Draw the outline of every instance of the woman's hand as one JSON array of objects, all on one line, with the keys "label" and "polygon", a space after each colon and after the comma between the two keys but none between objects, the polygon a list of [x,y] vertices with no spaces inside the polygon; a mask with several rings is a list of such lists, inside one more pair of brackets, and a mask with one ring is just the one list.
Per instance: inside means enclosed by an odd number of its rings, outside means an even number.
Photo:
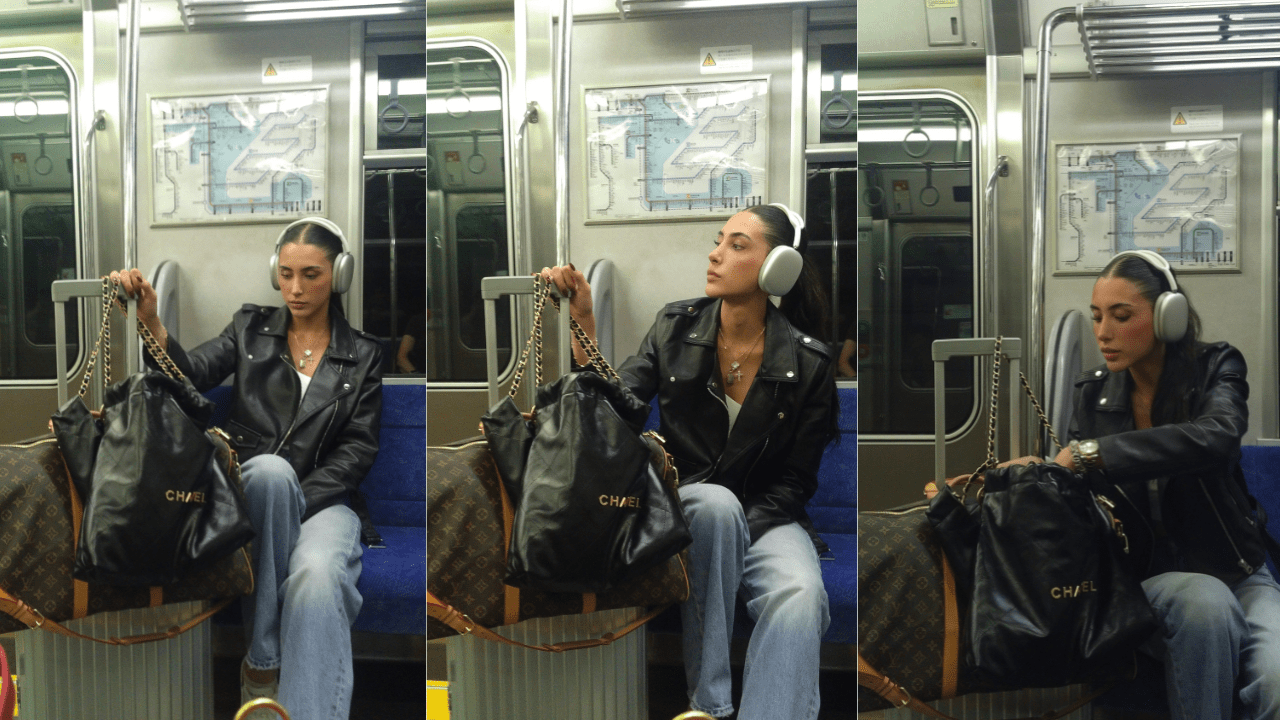
[{"label": "woman's hand", "polygon": [[1069,447],[1063,447],[1056,456],[1054,462],[1059,465],[1070,470],[1074,471],[1076,470],[1072,453]]},{"label": "woman's hand", "polygon": [[1012,459],[998,464],[997,467],[1003,468],[1015,465],[1019,465],[1023,466],[1031,464],[1042,463],[1045,461],[1041,458],[1036,456],[1025,456],[1018,458]]},{"label": "woman's hand", "polygon": [[[544,267],[540,274],[543,279],[554,284],[561,294],[571,290],[570,313],[573,319],[577,321],[591,340],[596,340],[592,298],[589,285],[583,273],[577,270],[571,263],[564,266]],[[574,360],[579,365],[586,366],[590,359],[575,337],[573,341]]]},{"label": "woman's hand", "polygon": [[579,271],[570,263],[564,266],[544,267],[540,273],[543,279],[554,284],[560,293],[572,292],[570,303],[570,309],[572,317],[585,327],[584,320],[591,320],[594,327],[593,310],[593,304],[589,285],[583,273]]},{"label": "woman's hand", "polygon": [[156,338],[162,348],[167,348],[167,332],[158,317],[158,295],[139,269],[134,268],[117,271],[112,271],[110,276],[113,281],[119,279],[122,288],[127,296],[137,298],[137,309],[138,317]]}]

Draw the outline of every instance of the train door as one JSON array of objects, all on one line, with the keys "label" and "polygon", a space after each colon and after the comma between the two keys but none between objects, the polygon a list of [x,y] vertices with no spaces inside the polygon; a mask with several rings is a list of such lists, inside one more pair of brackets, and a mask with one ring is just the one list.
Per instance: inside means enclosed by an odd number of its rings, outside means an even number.
[{"label": "train door", "polygon": [[[38,433],[54,404],[55,360],[54,309],[49,286],[54,280],[78,277],[85,260],[77,201],[79,160],[75,150],[76,79],[70,61],[51,49],[0,51],[0,392],[4,393],[6,411],[0,419],[0,439],[12,440]],[[78,309],[68,306],[68,334],[70,367],[78,365],[81,332]]]},{"label": "train door", "polygon": [[[977,213],[974,202],[981,126],[969,98],[945,89],[864,89],[859,96],[859,191],[858,197],[859,329],[859,427],[862,507],[874,508],[910,501],[932,474],[934,382],[931,346],[935,339],[978,337],[983,312],[979,292]],[[971,359],[949,361],[946,371],[946,426],[948,443],[967,447],[976,442],[979,406],[975,389],[980,377]]]},{"label": "train door", "polygon": [[[487,406],[484,319],[480,282],[483,277],[510,274],[515,263],[516,230],[513,224],[511,138],[508,122],[511,71],[504,52],[486,39],[470,36],[459,28],[455,36],[429,40],[427,50],[428,84],[427,199],[431,238],[426,249],[426,335],[430,338],[425,359],[429,393],[428,437],[435,443],[474,434],[475,422]],[[511,300],[499,301],[499,368],[509,367],[512,331]]]},{"label": "train door", "polygon": [[805,158],[806,174],[805,216],[810,239],[808,255],[816,264],[832,303],[830,322],[825,338],[839,354],[837,373],[838,382],[851,384],[857,382],[856,276],[854,270],[857,259],[855,251],[857,175],[857,47],[853,25],[836,22],[817,24],[812,19],[808,39],[808,97]]}]

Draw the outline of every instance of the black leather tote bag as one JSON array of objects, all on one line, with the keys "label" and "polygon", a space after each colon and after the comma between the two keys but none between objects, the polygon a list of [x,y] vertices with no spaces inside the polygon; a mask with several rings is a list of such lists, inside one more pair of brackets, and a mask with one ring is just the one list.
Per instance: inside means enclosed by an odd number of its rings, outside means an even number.
[{"label": "black leather tote bag", "polygon": [[[254,535],[247,513],[236,455],[219,431],[206,429],[214,407],[188,381],[139,322],[148,350],[165,371],[145,370],[111,386],[109,355],[103,355],[106,390],[100,418],[92,415],[82,400],[94,367],[91,360],[78,396],[68,400],[53,417],[54,430],[74,483],[85,503],[73,570],[75,579],[115,585],[166,585],[175,583],[190,572],[205,568],[248,543]],[[104,282],[104,320],[94,355],[110,352],[109,309],[118,284]]]},{"label": "black leather tote bag", "polygon": [[[550,592],[603,592],[669,559],[692,541],[673,485],[665,481],[666,456],[655,433],[641,433],[651,408],[627,389],[575,322],[573,330],[601,374],[588,371],[574,372],[537,388],[534,411],[526,417],[513,401],[516,388],[481,419],[494,459],[514,507],[514,521],[507,556],[507,584]],[[540,353],[539,342],[530,340],[518,366],[517,377],[521,377],[531,344]],[[534,317],[540,318],[550,288],[541,289]],[[534,338],[541,339],[540,329],[535,322]]]},{"label": "black leather tote bag", "polygon": [[957,592],[972,593],[969,610],[961,625],[968,662],[990,681],[1018,687],[1055,687],[1086,681],[1110,679],[1133,666],[1135,650],[1156,630],[1157,622],[1137,579],[1130,575],[1122,559],[1128,543],[1106,497],[1095,493],[1088,480],[1053,462],[995,468],[994,435],[989,439],[988,460],[974,475],[985,471],[983,484],[972,500],[941,481],[927,514],[956,573]]}]

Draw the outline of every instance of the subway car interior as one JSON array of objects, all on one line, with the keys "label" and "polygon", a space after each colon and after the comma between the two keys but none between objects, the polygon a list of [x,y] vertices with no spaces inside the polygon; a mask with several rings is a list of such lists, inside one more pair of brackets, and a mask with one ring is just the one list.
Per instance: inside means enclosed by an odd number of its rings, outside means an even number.
[{"label": "subway car interior", "polygon": [[[1081,373],[1104,363],[1089,318],[1093,281],[1114,254],[1126,250],[1154,250],[1165,258],[1201,317],[1203,342],[1227,341],[1241,351],[1248,365],[1248,427],[1242,440],[1245,457],[1278,441],[1280,404],[1277,400],[1276,54],[1269,47],[1275,3],[1096,1],[1073,6],[1050,0],[1000,0],[915,3],[863,0],[858,3],[859,127],[858,204],[859,510],[882,511],[919,501],[925,483],[970,473],[986,458],[993,367],[989,355],[939,361],[937,341],[1004,337],[1021,341],[1020,365],[1063,443],[1071,422],[1073,387]],[[996,419],[996,458],[1054,457],[1060,449],[1038,426],[1037,411],[1006,372]],[[1063,707],[1074,696],[1045,689],[968,697],[936,703],[938,710],[963,719],[1032,715]],[[1169,717],[1162,680],[1144,675],[1068,715],[1072,718]],[[1274,481],[1269,469],[1245,472],[1250,492],[1261,499]],[[913,710],[866,711],[866,719],[924,717]]]},{"label": "subway car interior", "polygon": [[[732,4],[709,0],[576,0],[565,2],[431,0],[427,30],[428,104],[427,150],[429,227],[427,306],[428,446],[436,447],[475,436],[478,419],[508,386],[533,320],[529,298],[518,295],[493,299],[494,337],[486,351],[484,278],[527,275],[546,267],[571,263],[588,274],[602,354],[616,367],[635,352],[658,311],[670,301],[703,296],[708,253],[718,230],[737,209],[776,201],[801,210],[811,237],[808,249],[830,299],[830,320],[819,338],[838,348],[854,348],[857,127],[856,6],[847,0]],[[676,617],[669,612],[612,646],[549,656],[456,636],[428,641],[428,679],[447,684],[453,718],[670,718],[689,709]],[[854,483],[850,474],[832,485],[829,534],[842,540],[823,577],[839,577],[843,605],[822,644],[822,719],[854,717]],[[628,611],[608,611],[574,619],[532,620],[512,627],[525,644],[581,639],[626,621]],[[544,322],[549,368],[568,367],[550,312]],[[735,633],[732,659],[740,683],[749,626]],[[848,361],[837,383],[853,403],[856,371]],[[851,433],[840,446],[852,465],[857,441]]]},{"label": "subway car interior", "polygon": [[[47,435],[50,415],[59,407],[58,377],[76,382],[90,361],[98,331],[98,295],[56,304],[50,289],[56,281],[96,280],[116,269],[138,267],[157,288],[160,316],[169,334],[190,348],[218,335],[242,304],[281,305],[266,273],[276,239],[287,224],[302,217],[323,217],[341,229],[358,269],[341,301],[349,323],[382,346],[385,395],[418,409],[403,433],[419,509],[422,505],[427,279],[427,180],[425,3],[421,0],[255,3],[135,0],[127,3],[8,0],[0,3],[0,435],[0,443]],[[21,718],[130,718],[230,720],[240,706],[240,662],[247,644],[236,607],[175,639],[125,648],[72,640],[34,629],[0,636],[18,686]],[[351,635],[356,675],[351,718],[423,717],[425,662],[421,578],[415,581],[406,613],[403,596],[382,594],[367,584],[378,572],[424,572],[424,522],[418,518],[405,527],[380,527],[388,547],[364,552],[363,612]],[[182,603],[156,609],[97,614],[77,621],[79,631],[98,637],[134,634],[177,623],[167,609],[198,604]],[[140,367],[141,347],[120,313],[110,337],[116,380]],[[92,384],[85,399],[95,408],[102,402],[101,384]],[[384,415],[383,453],[391,442]],[[55,360],[65,347],[65,368]]]}]

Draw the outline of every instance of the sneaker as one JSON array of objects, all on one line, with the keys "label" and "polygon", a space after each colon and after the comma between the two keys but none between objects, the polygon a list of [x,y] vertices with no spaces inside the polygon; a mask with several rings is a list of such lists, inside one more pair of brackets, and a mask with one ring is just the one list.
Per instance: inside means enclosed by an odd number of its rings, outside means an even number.
[{"label": "sneaker", "polygon": [[[257,683],[250,680],[247,673],[248,668],[247,659],[242,662],[240,677],[241,685],[241,706],[257,698],[264,698],[277,699],[279,686],[277,670],[276,679],[268,683]],[[263,708],[259,708],[245,716],[244,720],[273,720],[278,718],[277,714],[271,710]]]}]

